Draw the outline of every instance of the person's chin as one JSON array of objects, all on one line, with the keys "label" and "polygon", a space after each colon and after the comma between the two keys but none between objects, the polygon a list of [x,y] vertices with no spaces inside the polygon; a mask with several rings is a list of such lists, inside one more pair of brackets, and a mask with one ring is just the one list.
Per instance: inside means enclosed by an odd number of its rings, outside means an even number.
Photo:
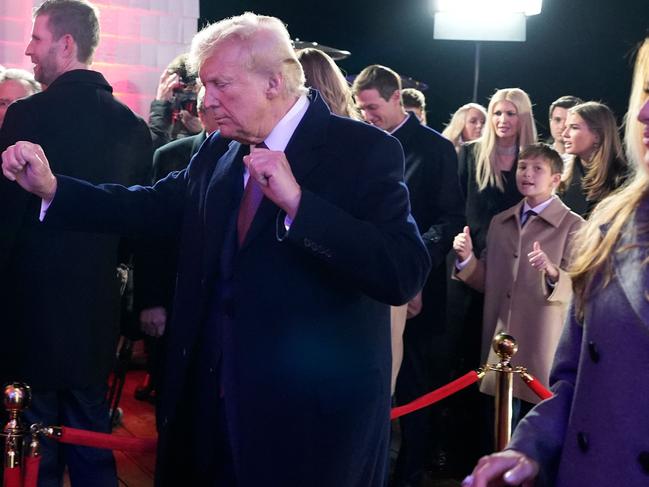
[{"label": "person's chin", "polygon": [[42,71],[39,65],[37,64],[38,65],[34,65],[33,69],[34,77],[35,80],[42,83],[43,82],[42,75]]}]

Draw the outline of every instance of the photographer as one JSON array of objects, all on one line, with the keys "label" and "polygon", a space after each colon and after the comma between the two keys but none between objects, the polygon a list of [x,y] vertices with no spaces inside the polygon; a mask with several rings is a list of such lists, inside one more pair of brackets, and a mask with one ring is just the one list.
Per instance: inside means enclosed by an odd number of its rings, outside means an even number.
[{"label": "photographer", "polygon": [[156,99],[152,101],[150,108],[149,124],[155,149],[173,140],[191,135],[197,134],[203,129],[197,115],[196,102],[198,89],[195,74],[189,74],[186,65],[187,53],[179,55],[171,61],[161,76],[157,91]]}]

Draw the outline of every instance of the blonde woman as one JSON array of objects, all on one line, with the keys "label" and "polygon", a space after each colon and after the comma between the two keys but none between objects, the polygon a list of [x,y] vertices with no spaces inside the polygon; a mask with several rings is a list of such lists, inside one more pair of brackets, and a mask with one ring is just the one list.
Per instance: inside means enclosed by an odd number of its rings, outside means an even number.
[{"label": "blonde woman", "polygon": [[478,253],[484,248],[487,229],[492,217],[519,202],[522,197],[516,187],[515,176],[517,159],[519,150],[537,141],[537,133],[532,112],[532,106],[529,97],[523,90],[515,88],[497,90],[489,102],[487,122],[481,138],[465,146],[460,153],[459,162],[460,181],[465,192],[467,225],[471,228],[474,239],[474,247]]},{"label": "blonde woman", "polygon": [[476,103],[468,103],[459,108],[452,116],[452,117],[442,134],[453,143],[458,153],[463,144],[478,139],[482,134],[485,124],[487,116],[487,112],[483,106]]},{"label": "blonde woman", "polygon": [[595,208],[577,243],[577,252],[572,274],[575,292],[575,300],[556,355],[551,379],[554,396],[538,405],[519,425],[505,451],[481,459],[471,475],[465,479],[463,486],[483,487],[501,479],[507,485],[532,485],[534,477],[539,477],[540,485],[606,487],[613,485],[635,486],[646,485],[649,471],[649,447],[647,443],[649,397],[645,392],[649,386],[647,354],[649,347],[649,301],[647,296],[649,239],[649,102],[646,87],[649,82],[649,37],[641,47],[637,58],[625,136],[628,158],[639,168],[629,185],[605,199]]},{"label": "blonde woman", "polygon": [[568,165],[562,179],[561,196],[564,203],[577,213],[583,216],[589,215],[595,205],[620,186],[627,178],[627,166],[614,114],[605,104],[591,101],[577,105],[569,110],[565,128],[562,136],[566,153],[574,156]]},{"label": "blonde woman", "polygon": [[[517,88],[496,90],[488,106],[486,123],[481,138],[464,145],[460,151],[458,159],[458,167],[461,188],[465,197],[466,221],[471,230],[475,255],[480,256],[486,245],[487,232],[491,219],[497,214],[519,203],[522,197],[516,186],[516,171],[519,150],[537,141],[537,134],[533,118],[531,101],[525,92]],[[484,302],[484,296],[461,282],[449,279],[447,283],[447,328],[458,330],[459,340],[462,345],[457,352],[460,370],[481,366],[487,358],[487,344],[481,343]],[[466,414],[474,423],[467,425],[467,430],[478,431],[484,443],[471,445],[475,450],[466,453],[467,458],[477,458],[486,452],[487,444],[491,444],[489,427],[490,415],[485,412],[489,406],[477,391],[462,407],[467,409]],[[447,262],[449,277],[454,264],[450,258]]]},{"label": "blonde woman", "polygon": [[332,113],[353,119],[360,120],[360,115],[354,103],[350,88],[342,72],[330,56],[320,50],[311,48],[307,48],[298,51],[297,56],[303,68],[306,80],[306,86],[318,90],[329,107]]}]

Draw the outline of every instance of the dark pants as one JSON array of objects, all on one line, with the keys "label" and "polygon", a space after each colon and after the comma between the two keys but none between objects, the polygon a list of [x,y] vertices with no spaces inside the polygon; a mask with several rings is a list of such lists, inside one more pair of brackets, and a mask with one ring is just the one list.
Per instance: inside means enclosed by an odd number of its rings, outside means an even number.
[{"label": "dark pants", "polygon": [[160,487],[174,487],[178,485],[178,479],[183,479],[182,485],[209,487],[232,487],[236,485],[230,444],[223,400],[219,393],[218,367],[199,366],[195,360],[187,374],[188,379],[175,417],[169,422],[169,426],[161,430],[156,467],[156,477],[155,486]]},{"label": "dark pants", "polygon": [[[110,423],[108,407],[106,400],[106,384],[83,388],[46,392],[33,391],[31,407],[25,411],[25,419],[30,424],[38,422],[48,426],[64,426],[110,434]],[[43,439],[41,446],[42,452],[39,474],[39,487],[59,487],[63,485],[63,476],[66,465],[67,466],[72,486],[117,487],[117,477],[115,463],[112,451],[64,444],[59,444],[56,440]]]},{"label": "dark pants", "polygon": [[[398,375],[395,391],[396,405],[403,405],[447,383],[450,370],[448,363],[446,342],[447,336],[442,330],[434,330],[429,316],[421,316],[407,321],[404,334],[404,353],[402,365]],[[400,420],[401,442],[394,472],[392,485],[396,487],[412,485],[419,485],[427,468],[431,466],[435,440],[441,440],[444,435],[442,420],[445,404],[436,404],[404,416]]]}]

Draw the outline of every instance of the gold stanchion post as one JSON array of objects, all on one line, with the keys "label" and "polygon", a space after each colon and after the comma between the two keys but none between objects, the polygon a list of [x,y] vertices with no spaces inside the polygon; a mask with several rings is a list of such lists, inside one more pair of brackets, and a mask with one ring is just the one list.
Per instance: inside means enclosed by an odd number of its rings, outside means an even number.
[{"label": "gold stanchion post", "polygon": [[31,401],[31,392],[30,387],[22,383],[12,383],[5,385],[3,393],[3,403],[9,417],[0,434],[4,444],[4,468],[16,468],[21,466],[23,462],[24,443],[28,430],[24,425],[21,418],[22,411],[28,407]]},{"label": "gold stanchion post", "polygon": [[496,373],[495,408],[495,450],[500,451],[504,449],[511,437],[512,409],[512,401],[513,373],[515,372],[510,363],[512,356],[517,352],[518,348],[516,341],[513,337],[505,333],[501,332],[495,336],[492,342],[492,347],[500,359],[500,363],[488,367]]}]

